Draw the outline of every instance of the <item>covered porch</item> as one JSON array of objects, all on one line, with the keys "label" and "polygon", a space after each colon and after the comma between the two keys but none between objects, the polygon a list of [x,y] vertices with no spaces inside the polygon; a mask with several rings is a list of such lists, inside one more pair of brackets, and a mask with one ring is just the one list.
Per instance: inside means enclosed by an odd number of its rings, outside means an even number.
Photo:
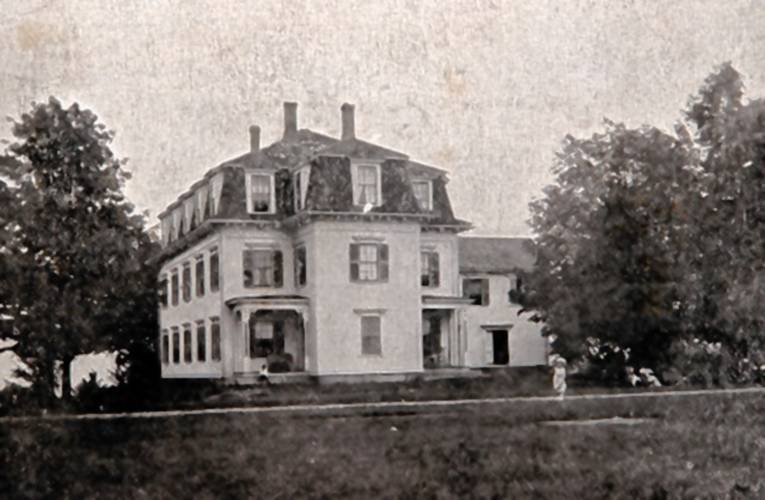
[{"label": "covered porch", "polygon": [[235,376],[257,374],[265,364],[271,374],[283,374],[304,373],[309,363],[306,347],[306,329],[308,314],[308,299],[303,297],[278,297],[241,298],[230,301],[229,306],[233,308],[239,333],[234,340],[234,372]]},{"label": "covered porch", "polygon": [[423,296],[422,315],[422,333],[423,367],[427,370],[435,370],[449,368],[457,368],[465,366],[465,334],[461,324],[462,320],[461,308],[467,301],[460,297]]}]

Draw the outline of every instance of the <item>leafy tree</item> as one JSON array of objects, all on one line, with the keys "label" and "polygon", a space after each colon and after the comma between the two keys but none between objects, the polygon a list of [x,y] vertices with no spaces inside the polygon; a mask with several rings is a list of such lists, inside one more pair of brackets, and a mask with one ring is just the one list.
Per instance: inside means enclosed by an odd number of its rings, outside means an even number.
[{"label": "leafy tree", "polygon": [[149,310],[145,288],[148,284],[140,278],[145,269],[143,261],[148,243],[141,216],[135,214],[121,192],[128,175],[109,147],[113,136],[90,110],[82,109],[75,103],[66,109],[54,98],[35,106],[12,125],[16,141],[8,148],[13,164],[5,168],[7,196],[12,197],[12,211],[4,211],[5,229],[3,247],[4,278],[0,284],[0,313],[10,320],[0,334],[10,344],[4,348],[18,355],[25,367],[20,375],[30,380],[46,405],[52,401],[57,372],[60,368],[64,399],[71,395],[70,365],[76,355],[108,349],[131,328],[144,327],[129,320],[132,315]]},{"label": "leafy tree", "polygon": [[540,261],[530,280],[529,306],[537,310],[547,333],[557,335],[556,348],[566,356],[584,356],[618,370],[626,364],[664,369],[672,366],[683,352],[674,347],[696,341],[722,345],[727,358],[742,359],[760,352],[765,343],[762,337],[765,315],[760,312],[765,295],[760,284],[765,259],[765,106],[762,101],[744,102],[740,74],[728,63],[707,78],[696,96],[691,98],[685,117],[672,134],[647,126],[631,129],[607,121],[605,132],[586,139],[567,137],[555,166],[556,182],[545,190],[545,197],[531,204],[533,228],[537,236]]},{"label": "leafy tree", "polygon": [[684,237],[680,221],[685,218],[682,186],[690,182],[694,174],[688,167],[688,150],[675,138],[655,128],[628,129],[624,126],[608,122],[605,132],[583,140],[568,137],[555,165],[556,183],[546,188],[544,198],[532,203],[532,226],[537,235],[539,263],[531,277],[532,299],[545,320],[547,332],[557,335],[556,348],[563,356],[574,357],[590,354],[594,360],[602,362],[623,361],[626,352],[634,362],[641,364],[661,359],[674,337],[682,332],[678,287],[682,277],[677,266],[677,241]]},{"label": "leafy tree", "polygon": [[691,98],[686,117],[695,134],[702,173],[697,191],[704,194],[697,201],[696,211],[700,217],[690,275],[693,279],[689,297],[695,306],[694,316],[696,335],[706,341],[721,342],[736,358],[759,356],[765,345],[762,332],[765,327],[765,315],[761,312],[765,294],[761,279],[765,266],[765,104],[761,99],[745,103],[741,75],[727,62],[706,79],[697,95]]}]

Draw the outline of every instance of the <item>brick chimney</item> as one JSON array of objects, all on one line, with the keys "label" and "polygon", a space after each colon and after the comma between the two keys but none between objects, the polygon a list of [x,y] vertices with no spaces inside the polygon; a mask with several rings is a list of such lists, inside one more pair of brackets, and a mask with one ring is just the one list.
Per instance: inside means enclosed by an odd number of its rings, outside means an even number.
[{"label": "brick chimney", "polygon": [[342,128],[341,139],[346,140],[355,139],[355,124],[354,105],[345,102],[341,107],[342,121]]},{"label": "brick chimney", "polygon": [[289,138],[294,136],[297,132],[297,106],[298,106],[296,102],[284,102],[284,139]]},{"label": "brick chimney", "polygon": [[249,129],[250,139],[250,152],[253,158],[259,153],[260,145],[260,127],[256,125],[252,125]]}]

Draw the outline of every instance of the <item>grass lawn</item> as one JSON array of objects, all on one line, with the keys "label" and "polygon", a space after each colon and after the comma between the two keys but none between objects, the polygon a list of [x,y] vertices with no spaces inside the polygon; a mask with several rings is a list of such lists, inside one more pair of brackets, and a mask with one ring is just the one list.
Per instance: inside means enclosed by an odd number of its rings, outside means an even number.
[{"label": "grass lawn", "polygon": [[[0,497],[139,498],[375,498],[673,498],[706,497],[765,498],[765,398],[760,393],[687,397],[521,403],[432,409],[421,413],[370,413],[358,415],[230,415],[143,420],[0,423]],[[648,418],[648,424],[549,425],[546,421],[607,418],[616,416]]]}]

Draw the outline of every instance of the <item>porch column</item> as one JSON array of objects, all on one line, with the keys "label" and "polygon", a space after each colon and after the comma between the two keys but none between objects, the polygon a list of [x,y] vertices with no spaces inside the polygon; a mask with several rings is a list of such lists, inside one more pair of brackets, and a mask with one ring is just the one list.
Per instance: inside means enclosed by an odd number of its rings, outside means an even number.
[{"label": "porch column", "polygon": [[306,307],[301,306],[296,308],[296,312],[300,315],[303,332],[303,370],[307,372],[309,369],[311,357],[310,356],[309,333],[309,322],[308,311]]},{"label": "porch column", "polygon": [[244,305],[242,311],[242,324],[241,341],[242,351],[240,355],[243,371],[252,371],[253,367],[249,365],[251,361],[250,356],[250,343],[254,340],[250,338],[251,326],[250,322],[252,317],[259,310],[259,306],[249,305]]}]

